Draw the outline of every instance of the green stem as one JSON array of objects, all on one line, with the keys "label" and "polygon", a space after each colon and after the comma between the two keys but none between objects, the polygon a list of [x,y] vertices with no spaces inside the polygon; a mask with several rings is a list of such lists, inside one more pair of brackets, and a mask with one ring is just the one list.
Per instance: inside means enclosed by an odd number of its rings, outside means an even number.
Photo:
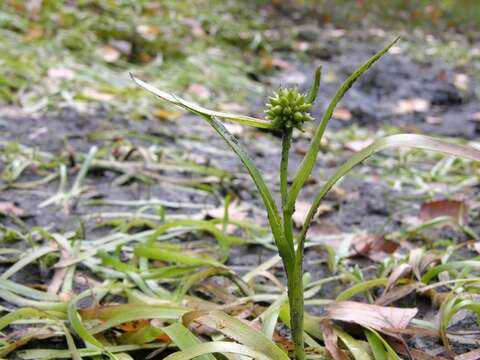
[{"label": "green stem", "polygon": [[[294,345],[294,355],[296,360],[305,360],[303,332],[303,319],[304,305],[302,275],[303,271],[302,260],[298,261],[296,256],[293,260],[293,267],[286,268],[287,272],[288,292],[292,338]],[[289,154],[291,146],[293,128],[286,128],[283,133],[282,146],[282,154],[280,166],[280,181],[281,199],[283,214],[283,229],[285,238],[289,244],[293,245],[293,224],[292,219],[293,209],[286,206],[288,202],[288,170]]]},{"label": "green stem", "polygon": [[382,57],[398,40],[397,38],[387,46],[372,57],[364,64],[347,78],[335,94],[323,115],[321,120],[310,143],[309,148],[301,163],[297,169],[293,182],[290,188],[290,195],[287,207],[292,208],[301,189],[310,175],[314,166],[317,155],[320,149],[320,145],[324,132],[336,106],[353,84],[371,65]]},{"label": "green stem", "polygon": [[302,281],[303,265],[301,260],[295,262],[295,266],[292,272],[287,274],[288,284],[288,294],[290,314],[290,323],[293,343],[294,345],[294,358],[297,360],[304,360],[305,358],[303,329],[304,313],[303,283]]},{"label": "green stem", "polygon": [[284,233],[286,241],[293,247],[294,243],[293,238],[293,228],[292,219],[293,209],[287,208],[286,205],[288,202],[288,171],[289,153],[291,146],[293,128],[288,128],[284,130],[282,145],[282,155],[280,167],[280,177],[281,199],[283,215],[283,221]]},{"label": "green stem", "polygon": [[307,98],[306,101],[308,103],[313,104],[317,96],[320,84],[321,76],[321,66],[318,66],[316,69],[313,82]]},{"label": "green stem", "polygon": [[288,198],[288,169],[289,153],[291,145],[293,129],[291,127],[284,130],[282,142],[282,153],[280,169],[280,184],[281,194],[282,208],[284,208],[287,202]]}]

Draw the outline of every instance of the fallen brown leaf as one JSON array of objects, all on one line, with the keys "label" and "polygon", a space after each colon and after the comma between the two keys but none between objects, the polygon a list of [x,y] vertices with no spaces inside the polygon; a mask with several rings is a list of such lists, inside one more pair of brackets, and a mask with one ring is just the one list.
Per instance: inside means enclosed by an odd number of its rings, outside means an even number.
[{"label": "fallen brown leaf", "polygon": [[398,341],[391,341],[390,344],[395,351],[401,354],[409,356],[411,358],[412,355],[414,360],[447,360],[447,358],[440,356],[432,355],[422,351],[415,349],[411,349],[407,352],[404,344]]},{"label": "fallen brown leaf", "polygon": [[480,349],[476,349],[460,355],[455,356],[454,360],[476,360],[480,359]]},{"label": "fallen brown leaf", "polygon": [[462,91],[468,91],[468,90],[470,86],[470,81],[469,77],[466,74],[458,73],[454,75],[453,83],[456,88]]},{"label": "fallen brown leaf", "polygon": [[153,25],[141,24],[142,25],[138,25],[136,29],[139,34],[144,38],[149,41],[154,41],[160,32],[160,30],[157,26]]},{"label": "fallen brown leaf", "polygon": [[[236,220],[240,221],[245,219],[247,216],[249,208],[246,203],[241,203],[237,200],[235,200],[230,203],[228,210],[228,215],[229,219]],[[224,208],[225,207],[221,206],[216,208],[203,210],[202,213],[206,219],[224,219]],[[235,230],[236,226],[230,224],[227,227],[227,232],[231,232]]]},{"label": "fallen brown leaf", "polygon": [[472,114],[470,118],[471,122],[472,121],[480,122],[480,112],[476,112]]},{"label": "fallen brown leaf", "polygon": [[352,114],[349,109],[348,109],[345,107],[339,107],[335,109],[332,115],[332,118],[343,121],[348,121],[352,119]]},{"label": "fallen brown leaf", "polygon": [[425,122],[429,124],[434,125],[442,124],[443,122],[443,118],[436,116],[428,116],[425,118]]},{"label": "fallen brown leaf", "polygon": [[309,232],[310,236],[315,237],[313,236],[327,235],[331,235],[340,234],[341,232],[339,228],[334,224],[321,222],[322,223],[317,223],[312,225],[309,230]]},{"label": "fallen brown leaf", "polygon": [[395,284],[399,279],[411,273],[412,269],[411,265],[407,263],[402,263],[397,267],[393,270],[388,279],[387,285],[386,285],[384,293],[388,292]]},{"label": "fallen brown leaf", "polygon": [[12,202],[0,202],[0,215],[21,217],[25,215],[25,211],[17,206]]},{"label": "fallen brown leaf", "polygon": [[424,253],[424,250],[420,248],[416,248],[411,250],[409,256],[410,261],[409,262],[412,266],[412,270],[418,280],[421,280],[421,275],[429,265],[440,260],[439,256],[432,253]]},{"label": "fallen brown leaf", "polygon": [[375,261],[380,260],[384,258],[385,254],[392,254],[399,248],[400,244],[392,240],[385,239],[383,235],[368,234],[356,239],[352,245],[352,255],[366,256],[370,258]]},{"label": "fallen brown leaf", "polygon": [[334,360],[349,360],[349,358],[338,346],[338,338],[334,331],[333,326],[334,326],[332,322],[327,320],[320,322],[322,331],[324,343],[327,350],[330,354]]},{"label": "fallen brown leaf", "polygon": [[396,114],[405,114],[419,112],[427,112],[430,108],[430,101],[421,98],[415,97],[413,98],[403,99],[398,101],[393,110]]},{"label": "fallen brown leaf", "polygon": [[24,36],[24,39],[28,41],[36,40],[42,38],[44,34],[44,28],[39,24],[34,24],[28,31]]},{"label": "fallen brown leaf", "polygon": [[195,96],[197,98],[204,100],[206,100],[210,98],[210,92],[208,88],[203,85],[199,84],[190,84],[187,91],[191,94]]},{"label": "fallen brown leaf", "polygon": [[286,61],[278,58],[274,58],[270,56],[268,56],[261,59],[261,63],[262,67],[268,70],[271,69],[283,70],[287,70],[290,68],[290,64]]},{"label": "fallen brown leaf", "polygon": [[375,302],[376,305],[386,306],[391,304],[407,296],[413,292],[423,287],[424,285],[420,283],[413,283],[411,284],[403,285],[392,289],[386,293],[382,294]]},{"label": "fallen brown leaf", "polygon": [[447,200],[438,200],[427,202],[422,204],[419,214],[419,218],[423,221],[429,221],[436,218],[441,217],[447,216],[452,218],[456,221],[463,224],[468,224],[468,208],[466,204],[462,201],[454,200]]},{"label": "fallen brown leaf", "polygon": [[110,45],[102,45],[98,47],[96,51],[99,56],[106,62],[109,63],[113,63],[117,61],[120,57],[120,53],[117,49]]},{"label": "fallen brown leaf", "polygon": [[480,242],[475,242],[472,247],[473,247],[473,248],[476,252],[480,254]]},{"label": "fallen brown leaf", "polygon": [[239,136],[243,134],[244,128],[239,124],[229,123],[225,123],[224,125],[227,130],[232,134],[235,136]]},{"label": "fallen brown leaf", "polygon": [[365,148],[371,144],[372,142],[372,140],[353,140],[345,143],[344,147],[348,150],[350,150],[354,152],[357,152]]},{"label": "fallen brown leaf", "polygon": [[152,1],[147,3],[143,6],[143,10],[145,13],[154,14],[160,10],[161,6],[159,3],[155,2]]},{"label": "fallen brown leaf", "polygon": [[[311,206],[311,203],[304,201],[298,201],[295,206],[295,211],[292,217],[295,226],[299,228],[302,227],[306,219],[309,210]],[[314,219],[323,214],[333,211],[333,206],[325,203],[319,207],[317,212],[314,217]]]},{"label": "fallen brown leaf", "polygon": [[349,301],[334,302],[327,307],[326,318],[333,320],[342,321],[359,325],[364,327],[368,327],[395,337],[399,335],[387,330],[392,329],[405,329],[413,318],[417,313],[417,308],[404,308],[388,307],[361,303]]}]

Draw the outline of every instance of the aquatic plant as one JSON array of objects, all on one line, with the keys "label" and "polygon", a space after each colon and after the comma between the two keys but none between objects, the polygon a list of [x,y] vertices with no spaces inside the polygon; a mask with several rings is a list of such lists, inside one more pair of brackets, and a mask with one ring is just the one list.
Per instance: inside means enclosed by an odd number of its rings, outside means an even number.
[{"label": "aquatic plant", "polygon": [[[371,58],[348,77],[339,88],[331,100],[313,134],[308,150],[292,178],[292,183],[288,187],[288,165],[294,127],[301,130],[304,121],[314,121],[308,112],[315,100],[320,86],[321,68],[316,70],[313,80],[313,84],[308,94],[302,94],[294,89],[281,89],[269,98],[265,120],[252,117],[210,110],[176,96],[157,89],[147,83],[133,77],[134,81],[140,86],[164,100],[199,115],[212,126],[239,158],[255,184],[265,206],[273,238],[282,260],[287,278],[290,324],[294,346],[294,357],[298,360],[305,360],[304,337],[303,262],[305,241],[310,226],[324,197],[337,182],[357,165],[374,154],[387,148],[406,147],[435,151],[475,160],[480,160],[480,151],[460,145],[452,144],[432,137],[414,134],[400,134],[382,137],[349,158],[324,184],[314,198],[305,220],[299,232],[295,232],[292,218],[299,193],[309,177],[315,164],[324,132],[336,106],[356,80],[374,63],[382,57],[399,39],[395,39]],[[282,136],[282,154],[280,164],[280,181],[281,203],[280,211],[272,194],[255,164],[233,135],[227,129],[221,121],[227,121],[280,132]]]}]

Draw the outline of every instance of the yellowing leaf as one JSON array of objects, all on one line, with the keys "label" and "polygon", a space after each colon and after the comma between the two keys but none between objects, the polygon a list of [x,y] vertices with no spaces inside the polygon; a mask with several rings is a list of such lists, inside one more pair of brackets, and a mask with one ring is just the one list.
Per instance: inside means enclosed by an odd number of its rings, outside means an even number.
[{"label": "yellowing leaf", "polygon": [[153,114],[155,117],[161,120],[173,121],[174,120],[180,117],[182,114],[181,112],[164,110],[160,109],[155,111],[154,110]]}]

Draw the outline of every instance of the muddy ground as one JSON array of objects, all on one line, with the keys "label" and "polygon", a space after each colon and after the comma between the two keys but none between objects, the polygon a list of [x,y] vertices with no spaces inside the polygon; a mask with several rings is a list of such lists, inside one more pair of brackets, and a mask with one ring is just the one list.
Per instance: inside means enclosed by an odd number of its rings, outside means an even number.
[{"label": "muddy ground", "polygon": [[[55,155],[81,152],[86,153],[93,145],[104,146],[108,141],[91,140],[89,135],[99,131],[127,129],[154,136],[167,155],[175,154],[203,165],[214,165],[229,171],[235,178],[215,185],[218,191],[214,194],[179,185],[180,180],[193,180],[196,175],[165,171],[158,173],[164,177],[151,184],[133,180],[121,185],[116,184],[117,173],[97,168],[90,172],[85,184],[88,188],[68,214],[56,206],[38,208],[39,204],[57,192],[58,181],[27,190],[9,188],[0,192],[0,201],[12,201],[27,212],[24,220],[28,227],[36,226],[47,227],[55,231],[73,230],[84,221],[86,237],[92,239],[106,230],[96,229],[97,218],[84,219],[95,212],[132,210],[117,206],[92,206],[83,204],[88,199],[134,200],[156,198],[168,201],[218,207],[226,192],[232,192],[243,202],[254,205],[250,210],[250,216],[265,221],[258,211],[262,206],[253,185],[246,175],[240,163],[208,125],[197,117],[186,115],[172,122],[160,121],[152,117],[141,121],[129,119],[128,115],[111,117],[103,108],[80,114],[68,108],[43,114],[27,114],[18,109],[5,107],[0,110],[0,141],[15,142]],[[417,63],[401,45],[397,50],[383,58],[356,83],[341,104],[351,112],[351,120],[331,120],[329,134],[354,125],[374,132],[386,125],[392,125],[403,131],[465,138],[475,141],[480,131],[479,115],[480,102],[477,96],[479,85],[472,80],[463,91],[458,85],[458,75],[467,70],[439,60]],[[321,63],[324,70],[324,78],[316,105],[312,108],[312,114],[319,118],[340,82],[359,65],[385,44],[388,39],[350,33],[339,36],[331,31],[315,32],[305,28],[303,36],[316,51],[311,62],[291,62],[289,68],[269,80],[273,83],[285,86],[296,85],[303,89],[308,88],[314,67]],[[363,230],[369,233],[385,234],[400,229],[404,226],[396,215],[399,210],[405,211],[405,205],[391,200],[408,194],[408,189],[400,193],[387,184],[357,174],[345,180],[341,185],[344,192],[330,195],[327,203],[334,209],[321,217],[318,222],[329,225],[333,232],[351,232]],[[243,128],[238,136],[266,176],[268,183],[279,192],[277,169],[280,157],[280,138],[274,134]],[[234,248],[228,264],[241,274],[272,256],[273,252],[259,246]],[[323,152],[319,157],[314,175],[318,180],[310,185],[302,196],[306,202],[321,181],[342,162]],[[307,252],[306,268],[315,280],[328,273],[325,263],[318,262],[320,250],[314,249]],[[422,98],[430,104],[429,108],[418,111],[400,113],[394,111],[401,99]],[[301,158],[302,150],[306,148],[311,131],[308,127],[307,132],[296,137],[291,165],[292,173]],[[439,342],[430,343],[424,339],[414,341],[417,348],[442,352]],[[422,316],[430,317],[437,311],[429,303],[416,299],[416,305],[422,305]],[[406,212],[414,215],[418,210],[420,200],[408,201]],[[326,287],[319,295],[330,298],[343,289]],[[167,214],[185,214],[196,210],[167,208]],[[20,282],[32,282],[31,274],[18,274],[14,279]],[[151,142],[129,137],[133,143],[150,146]],[[15,227],[16,223],[6,218],[0,218],[0,223]],[[36,175],[30,172],[20,179],[26,181],[35,179]],[[472,219],[471,228],[480,230],[479,219]],[[254,99],[256,104],[250,111],[257,116],[260,103]],[[359,258],[351,263],[368,264],[367,260]],[[460,353],[470,346],[458,345],[456,350]],[[476,189],[471,187],[467,195],[476,195]],[[340,156],[345,159],[351,152],[343,151]],[[463,234],[454,233],[461,241],[466,239]],[[73,166],[70,170],[73,176],[78,167]],[[39,275],[46,281],[49,273]],[[309,309],[320,314],[322,309]],[[283,277],[280,267],[276,275]],[[209,181],[203,177],[200,182]]]}]

